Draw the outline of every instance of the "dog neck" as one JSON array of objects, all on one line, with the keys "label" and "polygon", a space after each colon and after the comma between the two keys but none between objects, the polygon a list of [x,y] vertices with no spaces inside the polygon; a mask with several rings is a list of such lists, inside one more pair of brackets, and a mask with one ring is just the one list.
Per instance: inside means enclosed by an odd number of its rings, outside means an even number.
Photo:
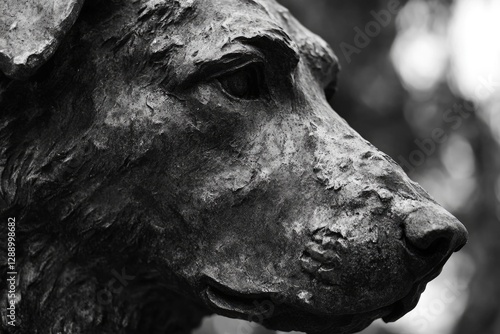
[{"label": "dog neck", "polygon": [[23,332],[28,332],[34,327],[44,333],[168,333],[187,334],[200,325],[202,318],[210,313],[203,307],[186,297],[176,293],[175,285],[165,285],[165,277],[154,271],[148,270],[147,265],[129,260],[113,261],[113,265],[98,254],[103,251],[95,249],[92,255],[92,249],[71,248],[54,240],[53,236],[30,233],[24,242],[30,246],[23,255],[18,257],[17,270],[17,314],[16,326]]}]

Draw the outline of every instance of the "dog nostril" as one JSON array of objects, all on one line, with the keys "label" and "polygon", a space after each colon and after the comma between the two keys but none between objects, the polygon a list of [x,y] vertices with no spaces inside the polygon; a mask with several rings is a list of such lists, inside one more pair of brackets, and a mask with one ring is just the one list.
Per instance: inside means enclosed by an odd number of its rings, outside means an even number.
[{"label": "dog nostril", "polygon": [[467,232],[465,228],[457,219],[440,207],[433,206],[418,209],[410,214],[407,218],[404,223],[407,246],[417,252],[419,255],[427,257],[438,255],[444,257],[455,251],[457,251],[464,246],[467,240]]},{"label": "dog nostril", "polygon": [[416,249],[418,254],[428,257],[438,254],[447,254],[451,251],[450,243],[452,239],[448,237],[438,237],[433,240],[429,237],[417,238],[407,236],[407,240],[410,244],[409,246],[415,250]]}]

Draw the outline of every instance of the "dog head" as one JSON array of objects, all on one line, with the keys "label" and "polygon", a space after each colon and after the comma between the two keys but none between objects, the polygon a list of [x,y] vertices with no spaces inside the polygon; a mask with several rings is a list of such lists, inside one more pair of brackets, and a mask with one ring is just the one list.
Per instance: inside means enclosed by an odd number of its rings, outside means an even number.
[{"label": "dog head", "polygon": [[[48,218],[63,225],[84,247],[92,237],[81,237],[89,230],[98,231],[110,249],[146,259],[148,264],[188,288],[183,292],[199,300],[216,313],[245,319],[260,312],[255,306],[264,302],[270,303],[262,322],[269,328],[323,333],[359,331],[377,318],[396,320],[414,307],[427,282],[435,277],[451,254],[466,244],[467,230],[406,175],[396,163],[357,134],[329,105],[326,98],[334,91],[339,61],[325,42],[300,25],[283,7],[270,0],[144,0],[136,1],[89,1],[74,25],[82,1],[74,1],[58,13],[30,23],[45,34],[16,48],[21,35],[30,39],[28,22],[10,29],[0,53],[0,65],[6,76],[16,79],[34,76],[25,83],[10,82],[12,92],[28,85],[33,93],[31,101],[21,101],[18,94],[3,94],[7,128],[25,132],[23,139],[8,137],[5,142],[12,158],[4,172],[14,177],[2,185],[7,205],[41,205]],[[104,238],[117,233],[121,238]],[[18,119],[29,120],[20,126]]]}]

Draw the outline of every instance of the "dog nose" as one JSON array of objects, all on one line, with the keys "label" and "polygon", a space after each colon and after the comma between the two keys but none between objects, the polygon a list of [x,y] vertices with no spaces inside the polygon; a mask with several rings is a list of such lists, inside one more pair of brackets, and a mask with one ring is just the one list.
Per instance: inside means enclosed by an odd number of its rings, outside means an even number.
[{"label": "dog nose", "polygon": [[408,246],[417,252],[419,256],[430,257],[439,256],[441,259],[459,250],[467,243],[468,233],[466,229],[457,219],[440,207],[434,206],[423,207],[409,214],[404,223],[405,233]]}]

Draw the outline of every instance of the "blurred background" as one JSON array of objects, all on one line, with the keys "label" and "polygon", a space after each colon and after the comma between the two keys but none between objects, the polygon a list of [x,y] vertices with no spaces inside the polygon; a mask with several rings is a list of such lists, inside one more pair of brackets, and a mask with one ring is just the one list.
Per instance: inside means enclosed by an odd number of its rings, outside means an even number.
[{"label": "blurred background", "polygon": [[[360,134],[395,160],[440,203],[461,220],[470,231],[470,243],[459,253],[454,254],[439,277],[428,285],[417,308],[395,323],[387,324],[377,320],[363,334],[500,334],[500,0],[285,0],[280,0],[307,28],[324,38],[334,49],[342,66],[337,93],[330,102],[334,108]],[[206,319],[194,334],[274,334],[256,324],[214,316]]]}]

